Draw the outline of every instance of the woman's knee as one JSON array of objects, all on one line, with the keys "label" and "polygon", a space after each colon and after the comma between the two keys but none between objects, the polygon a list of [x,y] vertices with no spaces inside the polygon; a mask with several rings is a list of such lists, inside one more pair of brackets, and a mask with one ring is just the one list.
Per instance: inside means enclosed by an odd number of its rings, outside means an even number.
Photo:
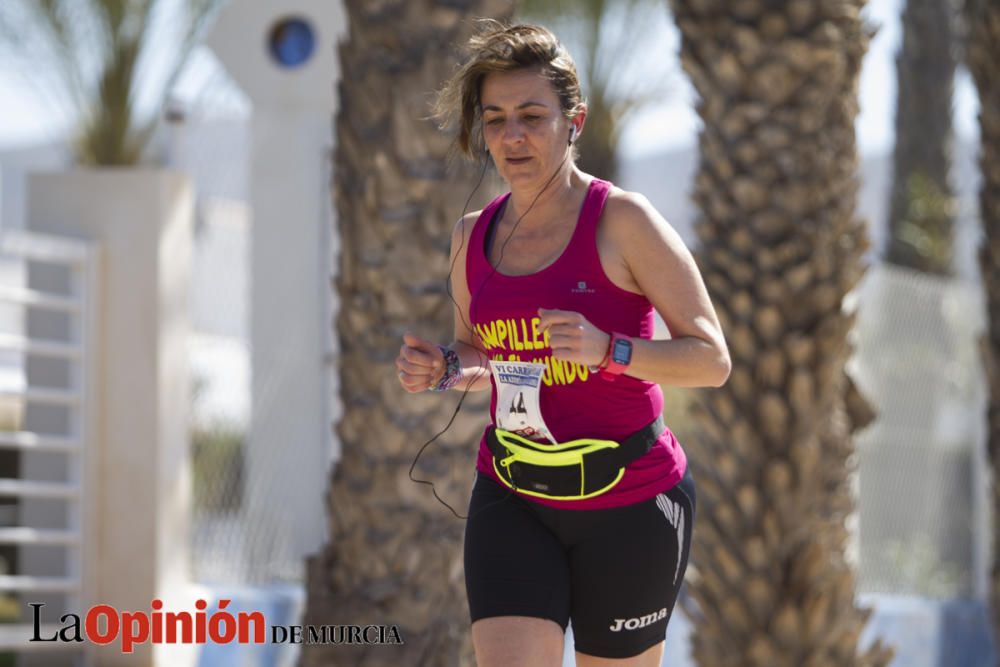
[{"label": "woman's knee", "polygon": [[472,638],[478,667],[561,667],[565,638],[563,629],[557,622],[547,619],[523,616],[499,616],[480,619],[472,623]]},{"label": "woman's knee", "polygon": [[576,652],[576,667],[659,667],[662,663],[665,645],[665,641],[661,641],[637,655],[629,658],[604,658]]}]

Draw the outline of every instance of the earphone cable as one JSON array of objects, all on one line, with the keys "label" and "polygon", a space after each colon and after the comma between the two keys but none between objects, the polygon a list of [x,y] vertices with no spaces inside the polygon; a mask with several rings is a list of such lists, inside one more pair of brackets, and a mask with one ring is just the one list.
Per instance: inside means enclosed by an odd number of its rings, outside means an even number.
[{"label": "earphone cable", "polygon": [[[473,340],[477,337],[470,322],[476,320],[472,311],[472,304],[483,290],[490,279],[498,272],[498,268],[502,263],[505,247],[513,236],[518,226],[560,172],[568,157],[567,154],[524,212],[518,217],[501,246],[496,264],[491,267],[491,271],[477,289],[476,294],[470,296],[470,321],[466,321],[462,309],[455,299],[451,287],[451,279],[455,264],[465,243],[465,215],[472,198],[482,183],[489,163],[488,155],[484,156],[484,165],[476,185],[465,202],[459,223],[461,231],[459,248],[453,255],[446,281],[446,291],[460,316],[463,324],[469,332]],[[482,351],[474,346],[469,346],[476,350],[482,364],[472,379],[468,381],[451,417],[445,427],[422,445],[415,456],[408,473],[412,482],[430,485],[435,498],[452,512],[457,518],[467,520],[471,517],[458,515],[455,509],[438,495],[433,481],[414,477],[413,472],[423,451],[450,428],[458,414],[473,384],[488,371],[488,361]],[[516,492],[516,485],[512,485],[508,492],[502,499],[494,501],[478,510],[476,514],[509,499]]]}]

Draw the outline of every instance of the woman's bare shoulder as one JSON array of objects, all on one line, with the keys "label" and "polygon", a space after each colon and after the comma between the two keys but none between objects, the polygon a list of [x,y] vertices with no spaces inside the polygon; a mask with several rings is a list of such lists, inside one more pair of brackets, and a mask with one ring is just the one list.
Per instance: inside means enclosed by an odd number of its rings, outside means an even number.
[{"label": "woman's bare shoulder", "polygon": [[628,191],[615,186],[609,194],[605,207],[605,214],[602,219],[607,231],[612,236],[621,240],[641,241],[641,239],[650,235],[658,235],[671,226],[652,204],[646,196],[638,192]]},{"label": "woman's bare shoulder", "polygon": [[457,220],[452,231],[452,242],[455,243],[461,241],[468,242],[474,227],[483,210],[478,210],[466,214]]}]

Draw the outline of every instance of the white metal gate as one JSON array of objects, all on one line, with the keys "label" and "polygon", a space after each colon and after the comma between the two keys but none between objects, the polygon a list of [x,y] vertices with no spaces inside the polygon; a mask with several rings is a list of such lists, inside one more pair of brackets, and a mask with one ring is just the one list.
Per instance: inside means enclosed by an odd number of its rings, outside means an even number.
[{"label": "white metal gate", "polygon": [[[93,512],[88,509],[97,462],[88,452],[94,440],[92,406],[96,344],[98,251],[93,244],[79,240],[18,231],[0,232],[0,402],[6,408],[0,430],[0,450],[17,452],[0,482],[0,496],[7,496],[12,510],[0,518],[0,549],[15,555],[16,571],[0,574],[0,595],[16,597],[22,613],[15,623],[0,623],[0,652],[67,651],[68,645],[60,642],[28,642],[33,633],[31,601],[49,600],[49,617],[57,619],[67,611],[83,615],[89,596],[87,566],[94,561]],[[61,366],[62,386],[33,384],[31,364]],[[36,336],[29,325],[31,318],[51,319],[44,329],[63,332],[53,338]],[[36,287],[27,277],[37,271],[47,272],[61,288]],[[56,420],[29,420],[29,411],[55,408],[66,416]],[[42,637],[52,637],[59,626],[50,622],[42,628]],[[76,665],[87,664],[83,651],[77,648]],[[62,429],[37,428],[45,422],[62,424]]]}]

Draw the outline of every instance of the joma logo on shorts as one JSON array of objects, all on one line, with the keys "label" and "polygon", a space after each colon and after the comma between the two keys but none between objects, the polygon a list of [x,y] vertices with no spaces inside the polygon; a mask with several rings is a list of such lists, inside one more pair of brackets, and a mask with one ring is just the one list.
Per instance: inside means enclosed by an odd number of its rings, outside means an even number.
[{"label": "joma logo on shorts", "polygon": [[636,618],[622,619],[614,619],[614,623],[609,629],[614,632],[618,632],[623,629],[628,630],[633,630],[647,626],[659,620],[667,618],[667,609],[663,608],[659,611]]}]

